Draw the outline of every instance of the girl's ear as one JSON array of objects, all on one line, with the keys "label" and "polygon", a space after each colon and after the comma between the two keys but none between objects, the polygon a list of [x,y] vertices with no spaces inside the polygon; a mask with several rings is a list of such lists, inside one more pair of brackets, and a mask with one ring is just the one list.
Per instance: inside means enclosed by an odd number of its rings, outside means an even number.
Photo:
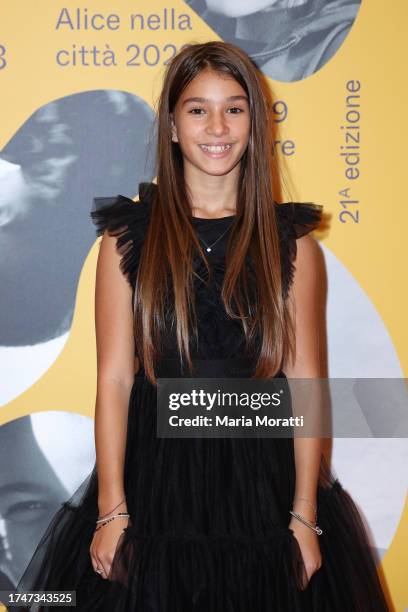
[{"label": "girl's ear", "polygon": [[172,113],[170,113],[171,125],[172,142],[178,142],[177,131],[177,129],[174,121],[174,117]]}]

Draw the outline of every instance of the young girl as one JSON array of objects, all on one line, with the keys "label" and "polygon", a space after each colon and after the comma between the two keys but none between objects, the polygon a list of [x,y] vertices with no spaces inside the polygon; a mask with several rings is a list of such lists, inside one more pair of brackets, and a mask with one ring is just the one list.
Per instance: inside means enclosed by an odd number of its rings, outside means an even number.
[{"label": "young girl", "polygon": [[92,216],[101,240],[96,277],[96,321],[98,369],[95,429],[97,461],[89,478],[57,514],[42,539],[19,585],[19,589],[75,590],[79,611],[152,612],[382,611],[388,610],[364,528],[355,504],[325,464],[320,438],[159,438],[156,434],[157,379],[189,376],[232,378],[317,378],[325,376],[320,353],[319,249],[310,233],[320,222],[323,207],[310,203],[277,203],[273,197],[275,180],[270,98],[262,76],[243,51],[229,43],[211,42],[185,46],[167,67],[158,112],[157,183],[140,183],[138,203],[123,195],[97,199]]}]

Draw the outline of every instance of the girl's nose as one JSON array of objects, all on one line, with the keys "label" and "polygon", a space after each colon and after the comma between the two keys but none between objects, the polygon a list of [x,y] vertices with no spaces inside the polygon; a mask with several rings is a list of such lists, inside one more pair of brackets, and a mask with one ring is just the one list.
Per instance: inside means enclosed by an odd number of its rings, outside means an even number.
[{"label": "girl's nose", "polygon": [[206,129],[208,133],[218,135],[222,134],[226,132],[228,128],[227,123],[223,114],[224,113],[214,113],[210,118]]}]

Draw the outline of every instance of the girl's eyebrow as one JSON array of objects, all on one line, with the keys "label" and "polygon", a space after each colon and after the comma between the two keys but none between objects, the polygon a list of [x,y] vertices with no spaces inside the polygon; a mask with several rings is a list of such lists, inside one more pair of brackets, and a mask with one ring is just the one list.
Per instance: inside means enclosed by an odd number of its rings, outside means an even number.
[{"label": "girl's eyebrow", "polygon": [[[182,106],[190,102],[197,102],[202,103],[209,102],[209,98],[197,97],[191,97],[183,101]],[[248,101],[248,100],[247,96],[243,95],[235,95],[227,98],[225,99],[228,101],[234,101],[243,100]]]}]

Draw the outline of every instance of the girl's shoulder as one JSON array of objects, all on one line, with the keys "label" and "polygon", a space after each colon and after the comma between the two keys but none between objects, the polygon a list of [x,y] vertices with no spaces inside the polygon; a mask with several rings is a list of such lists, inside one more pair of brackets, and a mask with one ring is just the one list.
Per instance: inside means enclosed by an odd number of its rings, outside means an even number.
[{"label": "girl's shoulder", "polygon": [[278,228],[280,232],[281,240],[290,240],[299,238],[317,228],[321,222],[323,211],[323,206],[312,202],[292,202],[276,203],[275,201],[275,206]]},{"label": "girl's shoulder", "polygon": [[139,200],[137,201],[123,195],[119,194],[115,196],[102,196],[94,197],[92,209],[90,214],[92,220],[96,227],[96,231],[97,237],[101,235],[107,230],[110,235],[116,235],[125,227],[135,230],[139,229],[141,225],[148,220],[150,210],[151,196],[157,186],[153,183],[139,183]]},{"label": "girl's shoulder", "polygon": [[113,196],[99,196],[93,198],[93,205],[90,215],[92,221],[96,227],[96,237],[102,236],[106,230],[110,236],[116,237],[116,247],[121,257],[121,268],[133,288],[140,252],[147,229],[151,207],[151,200],[157,186],[153,183],[141,182],[139,186],[139,200],[137,201],[120,194]]},{"label": "girl's shoulder", "polygon": [[320,225],[323,214],[323,206],[312,202],[285,202],[279,204],[275,202],[276,217],[280,242],[281,262],[284,298],[288,295],[294,276],[297,251],[297,239],[309,233],[314,230]]}]

